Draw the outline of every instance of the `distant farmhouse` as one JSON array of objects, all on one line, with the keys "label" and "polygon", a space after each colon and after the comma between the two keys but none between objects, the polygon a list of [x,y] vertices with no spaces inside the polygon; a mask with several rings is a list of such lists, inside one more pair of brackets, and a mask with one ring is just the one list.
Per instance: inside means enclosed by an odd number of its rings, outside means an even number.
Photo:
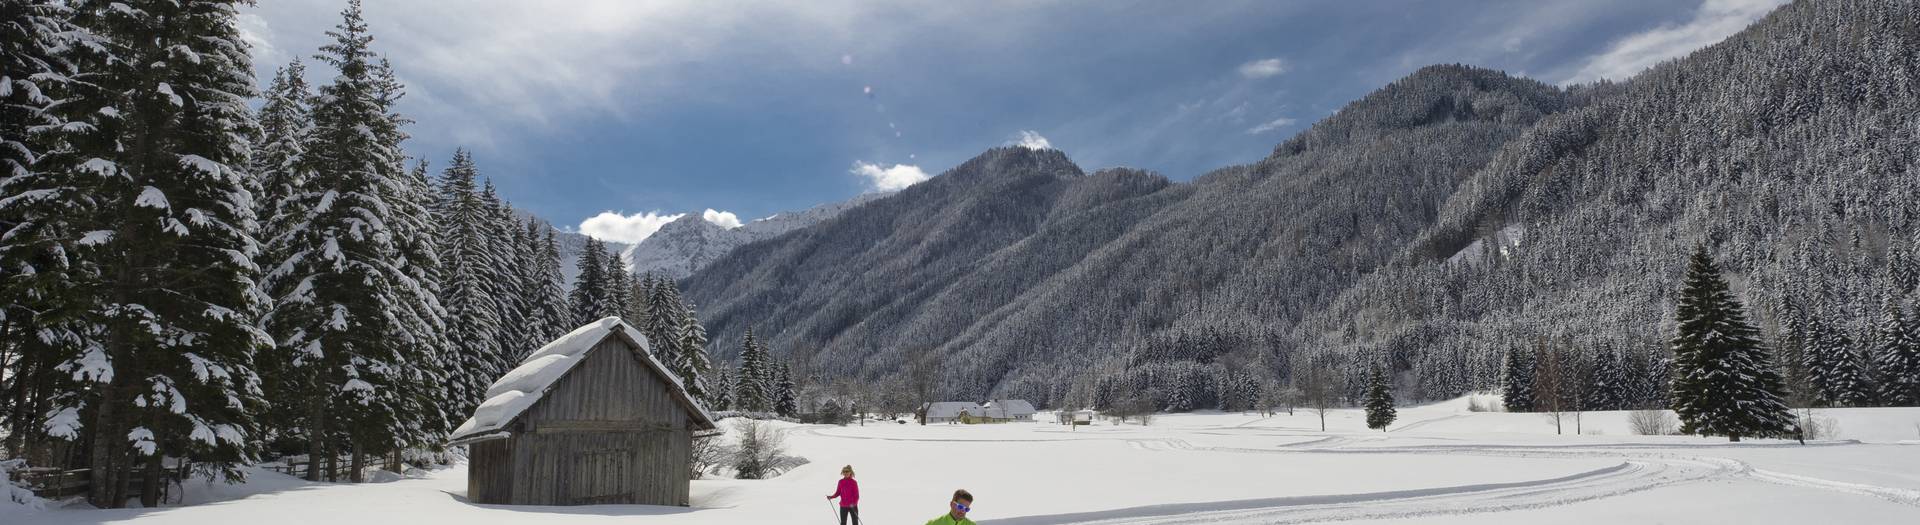
[{"label": "distant farmhouse", "polygon": [[971,402],[935,402],[924,404],[915,412],[921,424],[956,423],[968,424],[987,423],[995,423],[1030,420],[1036,411],[1030,402],[1022,400],[993,400],[983,405]]},{"label": "distant farmhouse", "polygon": [[694,432],[717,429],[714,420],[688,393],[677,378],[650,356],[645,336],[617,318],[609,317],[579,328],[536,351],[489,388],[486,401],[451,435],[450,444],[469,446],[470,465],[467,497],[474,503],[530,505],[641,504],[685,506],[689,504],[691,439]]}]

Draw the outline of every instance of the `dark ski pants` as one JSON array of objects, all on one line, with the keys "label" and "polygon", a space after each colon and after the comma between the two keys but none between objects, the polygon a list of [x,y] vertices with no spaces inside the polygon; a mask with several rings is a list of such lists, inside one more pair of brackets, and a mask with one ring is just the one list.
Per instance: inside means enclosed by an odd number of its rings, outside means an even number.
[{"label": "dark ski pants", "polygon": [[857,525],[860,523],[857,506],[842,506],[840,509],[840,525],[848,525],[850,516],[853,523]]}]

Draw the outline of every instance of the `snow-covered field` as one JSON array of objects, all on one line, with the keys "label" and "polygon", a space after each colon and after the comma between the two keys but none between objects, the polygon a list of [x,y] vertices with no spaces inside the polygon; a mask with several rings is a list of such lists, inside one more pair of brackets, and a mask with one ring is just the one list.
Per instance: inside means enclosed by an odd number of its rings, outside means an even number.
[{"label": "snow-covered field", "polygon": [[1322,521],[1453,523],[1920,523],[1920,409],[1848,409],[1819,411],[1838,425],[1838,439],[1802,445],[1789,441],[1757,440],[1731,445],[1717,438],[1631,436],[1624,413],[1586,413],[1581,422],[1586,434],[1555,435],[1552,423],[1540,414],[1469,413],[1465,399],[1403,409],[1391,433],[1366,431],[1359,411],[1333,411],[1324,434],[1310,411],[1272,417],[1218,413],[1157,416],[1150,425],[1067,427],[1035,423],[971,426],[870,424],[861,428],[785,425],[790,452],[811,462],[772,480],[704,480],[693,482],[693,508],[635,506],[527,507],[475,505],[464,500],[464,469],[452,468],[418,479],[358,485],[313,484],[263,472],[246,486],[195,489],[196,505],[156,509],[97,510],[55,509],[4,520],[11,524],[140,523],[144,524],[309,523],[491,524],[558,523],[831,523],[828,500],[841,464],[857,468],[865,522],[877,524],[921,523],[941,513],[952,489],[965,488],[977,496],[973,518],[983,523],[1298,523]]}]

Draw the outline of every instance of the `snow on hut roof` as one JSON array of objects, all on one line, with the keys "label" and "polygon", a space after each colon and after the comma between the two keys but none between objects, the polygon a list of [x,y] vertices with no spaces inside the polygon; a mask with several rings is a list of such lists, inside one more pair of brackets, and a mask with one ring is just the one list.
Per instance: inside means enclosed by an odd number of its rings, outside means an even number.
[{"label": "snow on hut roof", "polygon": [[504,436],[506,427],[528,408],[535,404],[576,364],[584,360],[589,352],[608,337],[622,336],[641,350],[635,355],[670,384],[683,404],[695,418],[695,423],[712,429],[715,425],[710,414],[690,397],[680,379],[653,358],[646,337],[634,328],[616,317],[607,317],[581,327],[549,343],[531,354],[517,367],[493,382],[486,393],[487,399],[477,407],[472,417],[456,428],[449,438],[450,443],[471,442],[498,434]]}]

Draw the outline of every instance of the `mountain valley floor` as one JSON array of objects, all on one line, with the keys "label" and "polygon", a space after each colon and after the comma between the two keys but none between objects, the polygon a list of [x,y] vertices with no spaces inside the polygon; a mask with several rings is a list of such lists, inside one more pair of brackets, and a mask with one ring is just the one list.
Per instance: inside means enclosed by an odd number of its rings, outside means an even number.
[{"label": "mountain valley floor", "polygon": [[692,508],[624,506],[538,507],[468,504],[464,465],[402,479],[361,485],[311,483],[256,469],[250,482],[236,486],[190,483],[186,506],[102,511],[69,507],[29,513],[7,523],[62,525],[89,523],[190,524],[231,523],[588,524],[834,523],[829,495],[842,465],[854,465],[861,490],[861,516],[871,524],[920,523],[941,514],[953,489],[965,488],[977,497],[971,517],[982,524],[1101,523],[1619,523],[1911,523],[1920,518],[1920,408],[1817,410],[1836,436],[1802,445],[1790,440],[1752,439],[1736,444],[1721,438],[1631,435],[1626,412],[1585,412],[1577,435],[1571,414],[1563,420],[1566,435],[1556,435],[1552,419],[1540,414],[1471,412],[1468,398],[1404,408],[1390,432],[1368,431],[1359,409],[1330,410],[1325,433],[1311,410],[1267,417],[1257,414],[1203,413],[1154,416],[1147,426],[1100,424],[1075,430],[1055,424],[926,425],[878,422],[842,427],[778,423],[790,454],[809,462],[770,480],[695,480]]}]

